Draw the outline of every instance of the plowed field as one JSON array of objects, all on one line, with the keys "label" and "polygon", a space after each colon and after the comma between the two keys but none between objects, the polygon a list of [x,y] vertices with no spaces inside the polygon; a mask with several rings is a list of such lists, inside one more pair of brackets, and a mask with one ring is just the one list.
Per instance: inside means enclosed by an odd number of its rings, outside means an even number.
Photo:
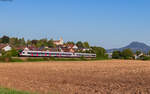
[{"label": "plowed field", "polygon": [[23,90],[33,92],[37,92],[41,94],[46,94],[50,92],[54,92],[51,94],[106,94],[150,94],[150,61],[134,61],[114,60],[108,60],[104,61],[65,61],[61,62],[61,61],[44,62],[26,63],[0,63],[0,85],[1,87],[12,88],[19,90]]}]

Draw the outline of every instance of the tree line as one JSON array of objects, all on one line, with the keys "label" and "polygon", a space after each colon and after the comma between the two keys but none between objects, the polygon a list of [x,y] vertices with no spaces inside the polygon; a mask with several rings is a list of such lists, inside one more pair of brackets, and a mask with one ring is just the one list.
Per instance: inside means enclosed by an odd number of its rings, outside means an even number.
[{"label": "tree line", "polygon": [[113,59],[133,59],[146,60],[150,60],[150,51],[146,53],[142,52],[143,51],[138,50],[135,52],[134,52],[130,49],[125,49],[121,51],[113,51],[112,56]]},{"label": "tree line", "polygon": [[[36,39],[24,41],[26,40],[23,38],[11,37],[11,38],[7,36],[2,36],[0,39],[0,43],[2,43],[7,44],[7,43],[14,46],[14,47],[23,46],[31,45],[36,47],[40,47],[44,46],[51,47],[55,48],[57,46],[53,43],[53,39],[47,40],[49,39],[44,38],[39,40]],[[90,48],[90,46],[88,42],[85,42],[79,41],[76,43],[72,41],[69,41],[67,42],[63,45],[73,44],[74,45],[78,45],[76,46],[80,49],[81,48]]]},{"label": "tree line", "polygon": [[123,51],[113,51],[112,58],[115,59],[134,59],[134,52],[133,54],[132,50],[128,49],[124,49]]}]

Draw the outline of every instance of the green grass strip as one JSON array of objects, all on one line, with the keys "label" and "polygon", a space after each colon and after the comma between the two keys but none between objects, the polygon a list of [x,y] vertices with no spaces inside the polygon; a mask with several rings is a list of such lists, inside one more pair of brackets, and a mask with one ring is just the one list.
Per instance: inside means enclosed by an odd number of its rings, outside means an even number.
[{"label": "green grass strip", "polygon": [[36,93],[31,93],[23,91],[17,91],[13,89],[1,88],[0,89],[0,94],[34,94]]}]

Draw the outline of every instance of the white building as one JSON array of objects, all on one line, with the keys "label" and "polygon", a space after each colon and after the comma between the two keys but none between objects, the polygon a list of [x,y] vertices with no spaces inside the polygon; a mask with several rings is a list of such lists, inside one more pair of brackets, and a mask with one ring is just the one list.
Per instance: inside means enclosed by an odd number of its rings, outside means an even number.
[{"label": "white building", "polygon": [[63,38],[60,38],[60,40],[55,40],[53,41],[55,45],[63,45],[64,43]]},{"label": "white building", "polygon": [[2,48],[4,51],[8,51],[12,50],[12,47],[8,45]]},{"label": "white building", "polygon": [[109,56],[107,57],[111,59],[113,54],[114,53],[105,53]]},{"label": "white building", "polygon": [[134,55],[135,59],[141,59],[139,58],[145,54],[143,53],[142,53],[138,55],[134,54],[136,55]]},{"label": "white building", "polygon": [[79,48],[75,45],[74,44],[73,49],[77,49]]}]

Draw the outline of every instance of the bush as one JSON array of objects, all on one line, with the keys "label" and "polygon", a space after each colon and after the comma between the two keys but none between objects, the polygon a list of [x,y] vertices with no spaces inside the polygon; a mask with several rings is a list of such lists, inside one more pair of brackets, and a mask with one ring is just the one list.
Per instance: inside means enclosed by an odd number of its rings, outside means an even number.
[{"label": "bush", "polygon": [[17,50],[13,49],[10,51],[2,51],[2,56],[7,57],[18,57],[19,56],[19,52]]},{"label": "bush", "polygon": [[143,60],[150,60],[150,57],[146,56],[141,56],[140,59]]},{"label": "bush", "polygon": [[19,55],[19,51],[18,51],[14,49],[13,49],[10,51],[11,55],[11,56],[16,57],[20,56]]},{"label": "bush", "polygon": [[12,60],[11,55],[11,53],[10,52],[6,52],[2,51],[2,56],[0,57],[0,61],[3,62],[10,62]]}]

